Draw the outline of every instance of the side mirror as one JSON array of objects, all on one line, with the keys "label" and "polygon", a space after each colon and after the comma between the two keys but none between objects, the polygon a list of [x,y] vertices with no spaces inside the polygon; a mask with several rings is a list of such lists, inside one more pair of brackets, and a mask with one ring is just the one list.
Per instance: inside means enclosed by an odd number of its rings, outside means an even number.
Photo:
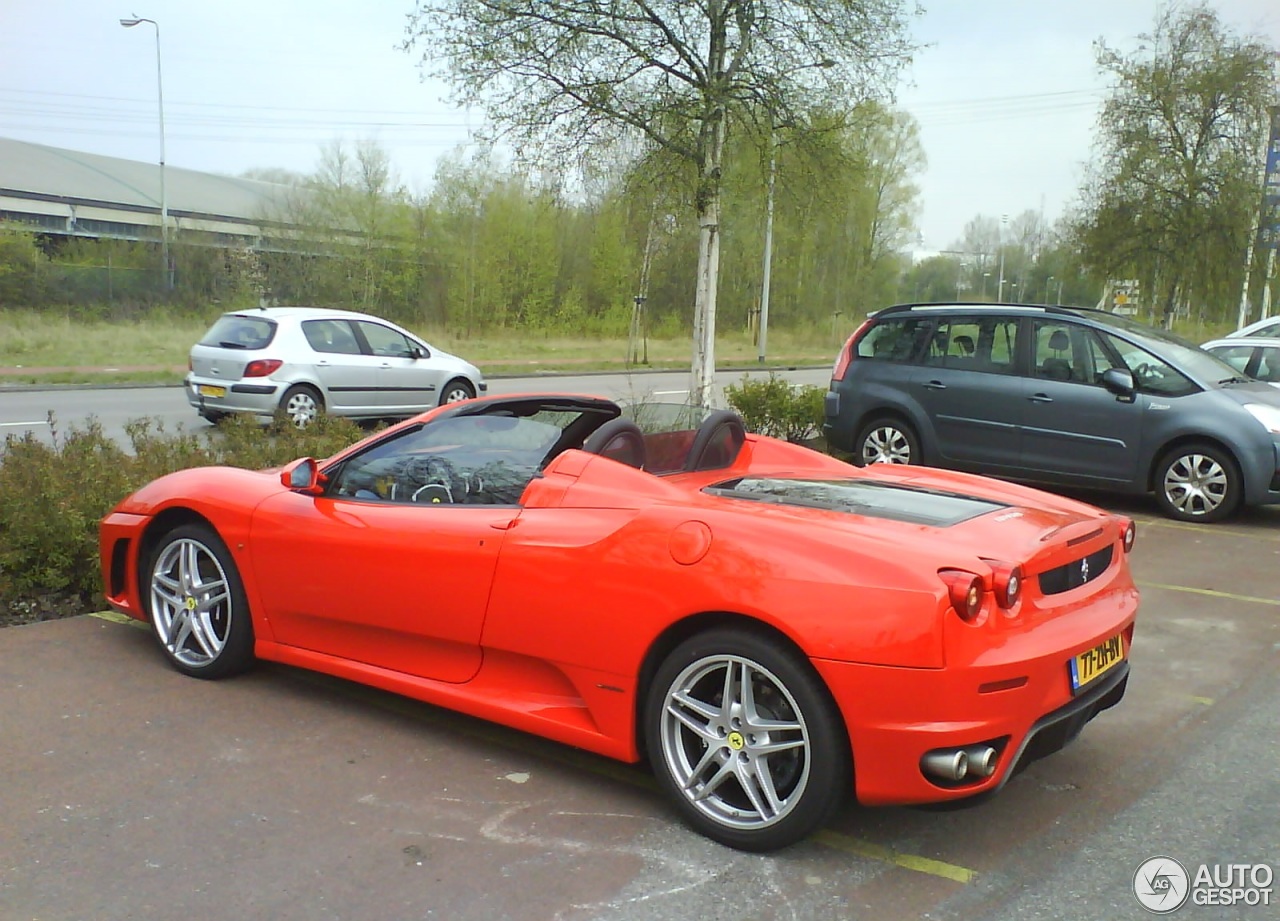
[{"label": "side mirror", "polygon": [[291,490],[310,495],[320,495],[323,490],[323,477],[319,470],[317,462],[312,458],[307,457],[294,461],[282,469],[280,477],[283,486]]},{"label": "side mirror", "polygon": [[1102,373],[1101,382],[1106,389],[1121,399],[1131,401],[1134,397],[1136,389],[1135,379],[1131,371],[1121,368],[1109,368]]},{"label": "side mirror", "polygon": [[410,356],[414,359],[421,359],[429,357],[429,353],[423,347],[414,345],[410,351]]}]

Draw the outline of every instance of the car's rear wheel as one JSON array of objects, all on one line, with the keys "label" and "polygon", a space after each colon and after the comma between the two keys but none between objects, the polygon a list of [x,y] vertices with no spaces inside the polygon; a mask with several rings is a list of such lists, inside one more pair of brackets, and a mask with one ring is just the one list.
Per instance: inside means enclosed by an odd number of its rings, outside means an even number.
[{"label": "car's rear wheel", "polygon": [[855,462],[860,466],[877,463],[920,464],[919,440],[910,426],[893,417],[880,417],[865,425],[858,435],[855,446]]},{"label": "car's rear wheel", "polygon": [[462,379],[453,379],[442,389],[440,401],[440,405],[458,402],[476,397],[474,387],[467,381]]},{"label": "car's rear wheel", "polygon": [[646,744],[656,777],[689,825],[702,834],[727,845],[749,851],[766,851],[790,845],[816,829],[843,800],[851,785],[850,753],[844,726],[826,688],[806,660],[777,641],[747,630],[719,628],[696,635],[676,647],[659,667],[648,694],[645,719]]},{"label": "car's rear wheel", "polygon": [[1190,444],[1173,449],[1164,455],[1158,463],[1154,480],[1157,501],[1166,516],[1183,521],[1213,522],[1227,518],[1237,510],[1243,498],[1242,476],[1234,459],[1220,448],[1207,444]]},{"label": "car's rear wheel", "polygon": [[204,525],[190,524],[171,530],[160,541],[147,569],[149,614],[157,637],[170,663],[182,673],[199,678],[219,678],[245,669],[253,662],[253,630],[243,585],[231,555],[216,533]]},{"label": "car's rear wheel", "polygon": [[314,422],[324,410],[324,402],[319,392],[307,385],[295,385],[287,389],[281,400],[280,409],[292,423],[299,428],[304,428]]}]

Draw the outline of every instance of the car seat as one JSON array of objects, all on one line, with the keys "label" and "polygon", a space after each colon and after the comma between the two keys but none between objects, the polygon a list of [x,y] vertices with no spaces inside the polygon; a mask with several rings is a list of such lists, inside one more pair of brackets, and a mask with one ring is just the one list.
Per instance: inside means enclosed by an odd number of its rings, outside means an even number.
[{"label": "car seat", "polygon": [[745,442],[745,426],[740,416],[729,410],[718,410],[709,414],[696,431],[684,468],[685,472],[720,469],[732,466]]},{"label": "car seat", "polygon": [[646,449],[642,430],[632,420],[620,417],[610,420],[601,426],[586,439],[582,446],[583,451],[604,456],[616,461],[643,470],[646,459]]},{"label": "car seat", "polygon": [[1070,340],[1065,330],[1057,329],[1049,337],[1048,348],[1056,354],[1044,360],[1041,367],[1040,377],[1056,380],[1070,380],[1072,376],[1072,370],[1069,361],[1061,355],[1070,348]]}]

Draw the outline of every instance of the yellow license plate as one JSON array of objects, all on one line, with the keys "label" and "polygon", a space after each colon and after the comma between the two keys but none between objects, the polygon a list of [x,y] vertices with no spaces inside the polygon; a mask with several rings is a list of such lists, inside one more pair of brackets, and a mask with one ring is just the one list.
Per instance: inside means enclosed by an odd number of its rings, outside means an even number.
[{"label": "yellow license plate", "polygon": [[1117,634],[1091,649],[1074,657],[1069,663],[1072,687],[1073,691],[1077,691],[1123,661],[1125,656],[1123,634]]},{"label": "yellow license plate", "polygon": [[200,385],[198,389],[200,395],[205,397],[222,398],[226,396],[226,388],[221,386]]}]

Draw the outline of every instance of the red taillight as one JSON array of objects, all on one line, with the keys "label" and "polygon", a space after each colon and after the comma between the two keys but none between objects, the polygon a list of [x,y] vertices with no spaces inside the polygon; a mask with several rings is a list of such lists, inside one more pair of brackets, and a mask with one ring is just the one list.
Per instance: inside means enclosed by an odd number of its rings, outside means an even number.
[{"label": "red taillight", "polygon": [[996,562],[991,562],[993,573],[993,590],[997,603],[1001,608],[1010,609],[1016,605],[1021,595],[1025,573],[1020,565]]},{"label": "red taillight", "polygon": [[269,359],[258,359],[248,363],[244,369],[243,376],[247,378],[252,377],[266,377],[278,370],[283,364],[283,360]]},{"label": "red taillight", "polygon": [[951,604],[961,618],[966,621],[973,621],[981,611],[983,587],[981,578],[973,573],[957,570],[940,570],[939,575],[948,589]]},{"label": "red taillight", "polygon": [[836,381],[842,380],[852,361],[854,346],[871,323],[871,318],[867,318],[849,338],[837,355],[832,372],[832,379]]}]

